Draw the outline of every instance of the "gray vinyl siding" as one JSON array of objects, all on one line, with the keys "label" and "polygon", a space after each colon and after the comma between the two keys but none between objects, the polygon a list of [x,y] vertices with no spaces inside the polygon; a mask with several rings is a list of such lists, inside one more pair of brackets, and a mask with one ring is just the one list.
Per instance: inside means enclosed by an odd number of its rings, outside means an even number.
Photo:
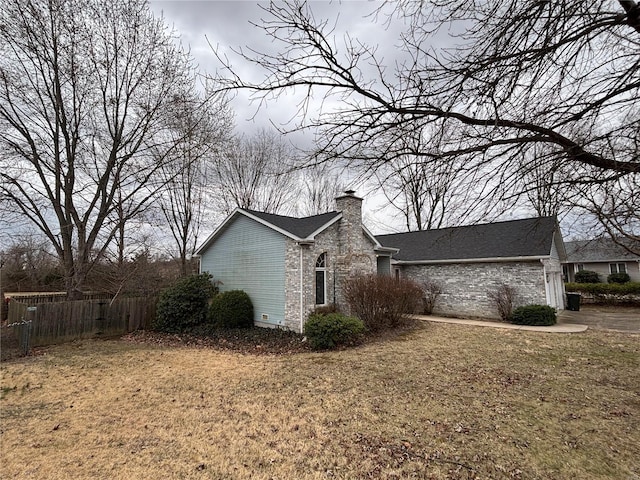
[{"label": "gray vinyl siding", "polygon": [[[259,325],[283,325],[285,310],[285,236],[240,214],[217,238],[213,243],[201,256],[201,271],[211,273],[215,280],[221,280],[220,291],[240,289],[248,293],[254,305],[254,322]],[[263,314],[268,315],[268,321],[263,321]]]}]

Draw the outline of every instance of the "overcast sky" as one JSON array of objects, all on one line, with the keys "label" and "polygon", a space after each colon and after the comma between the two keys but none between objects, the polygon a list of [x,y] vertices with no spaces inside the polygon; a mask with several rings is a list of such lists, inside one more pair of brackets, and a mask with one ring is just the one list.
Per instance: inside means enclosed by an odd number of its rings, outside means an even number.
[{"label": "overcast sky", "polygon": [[[260,81],[262,71],[240,60],[230,49],[252,47],[264,51],[275,51],[279,45],[272,45],[270,39],[259,26],[268,15],[260,6],[268,6],[268,2],[242,1],[220,1],[157,0],[149,2],[155,15],[162,15],[169,26],[174,28],[180,36],[184,46],[188,47],[203,73],[214,74],[220,67],[210,46],[229,56],[237,72],[244,80]],[[363,0],[339,1],[310,1],[316,20],[327,19],[330,25],[334,25],[338,49],[345,34],[362,42],[378,48],[377,56],[387,63],[393,63],[397,58],[398,30],[391,27],[386,28],[375,22],[371,15],[381,3]],[[270,124],[283,125],[295,120],[297,98],[292,95],[267,103],[256,113],[257,104],[250,104],[248,93],[240,93],[233,101],[233,107],[236,114],[237,131],[250,134],[259,128]],[[383,197],[370,195],[365,198],[364,213],[370,227],[376,231],[394,231],[402,226],[386,220],[384,213],[378,211]],[[289,139],[301,148],[311,147],[312,133],[308,132]],[[358,188],[358,194],[364,195],[363,188]]]},{"label": "overcast sky", "polygon": [[[151,2],[151,7],[155,14],[163,15],[167,24],[175,28],[182,39],[184,46],[189,47],[201,70],[212,75],[220,67],[209,44],[230,57],[234,66],[243,79],[259,81],[261,71],[237,58],[231,50],[241,47],[253,47],[264,51],[276,48],[262,29],[251,24],[262,25],[262,19],[269,17],[258,5],[266,6],[267,2],[243,1],[220,1],[156,0]],[[317,19],[329,19],[332,25],[336,21],[336,34],[339,40],[346,31],[354,38],[373,45],[381,45],[381,54],[393,54],[395,39],[393,33],[374,23],[369,15],[374,11],[378,3],[363,0],[357,1],[318,1],[309,2]],[[296,111],[295,100],[272,102],[263,107],[255,119],[251,120],[256,110],[256,105],[250,105],[246,95],[240,95],[234,101],[233,105],[236,112],[236,120],[240,131],[250,131],[257,125],[268,124],[269,119],[279,125],[289,121]]]},{"label": "overcast sky", "polygon": [[[258,68],[243,61],[234,54],[232,49],[252,47],[260,51],[282,51],[282,45],[273,45],[270,38],[260,26],[269,15],[260,6],[267,6],[269,2],[243,1],[225,1],[155,0],[150,3],[155,15],[162,15],[169,26],[174,28],[180,36],[184,46],[188,47],[203,73],[214,74],[220,66],[212,50],[211,45],[230,58],[235,71],[245,81],[260,82],[262,73]],[[355,0],[345,1],[316,0],[309,3],[316,21],[327,20],[329,25],[335,25],[334,33],[336,48],[341,51],[345,34],[353,39],[375,48],[377,60],[388,66],[391,73],[394,69],[395,63],[400,61],[399,40],[403,26],[398,19],[385,26],[372,15],[382,3],[378,1]],[[240,93],[232,103],[236,116],[237,131],[250,134],[271,122],[283,126],[294,117],[296,112],[296,97],[281,97],[262,106],[256,115],[256,105],[249,103],[249,93]],[[390,211],[380,211],[384,201],[382,195],[369,194],[365,196],[364,208],[365,222],[376,233],[384,233],[405,229],[401,219]],[[440,47],[457,43],[448,36],[448,31],[442,31],[433,38],[432,47]],[[312,131],[289,139],[301,148],[311,148]],[[352,185],[347,175],[344,187],[357,188],[357,193],[363,196],[367,193],[362,186]],[[529,213],[513,210],[506,217],[518,218]]]}]

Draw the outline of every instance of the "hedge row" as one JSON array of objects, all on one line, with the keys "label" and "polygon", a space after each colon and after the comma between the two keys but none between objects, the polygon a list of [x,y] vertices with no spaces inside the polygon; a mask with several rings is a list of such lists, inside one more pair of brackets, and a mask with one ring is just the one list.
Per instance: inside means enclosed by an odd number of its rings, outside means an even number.
[{"label": "hedge row", "polygon": [[629,282],[624,284],[612,283],[605,284],[603,283],[567,283],[564,289],[568,292],[575,292],[586,293],[596,295],[640,295],[640,282]]}]

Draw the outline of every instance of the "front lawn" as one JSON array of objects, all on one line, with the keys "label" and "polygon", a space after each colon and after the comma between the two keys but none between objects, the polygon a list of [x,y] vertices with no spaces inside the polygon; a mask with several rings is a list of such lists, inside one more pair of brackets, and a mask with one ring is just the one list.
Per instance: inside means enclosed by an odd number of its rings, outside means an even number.
[{"label": "front lawn", "polygon": [[423,478],[486,479],[640,479],[640,335],[591,331],[581,334],[549,334],[425,322],[421,328],[403,335],[336,352],[263,355],[225,351],[194,343],[188,346],[126,340],[87,341],[48,348],[38,355],[2,363],[0,401],[0,478],[66,479],[71,478],[137,479],[178,478],[227,479]]}]

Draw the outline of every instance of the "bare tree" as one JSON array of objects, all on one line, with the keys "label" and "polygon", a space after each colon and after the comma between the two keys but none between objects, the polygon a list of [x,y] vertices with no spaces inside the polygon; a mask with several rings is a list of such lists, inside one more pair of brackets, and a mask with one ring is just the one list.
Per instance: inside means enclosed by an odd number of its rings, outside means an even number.
[{"label": "bare tree", "polygon": [[[121,224],[147,207],[158,191],[157,175],[165,160],[151,156],[151,150],[170,152],[174,145],[161,132],[165,127],[164,116],[179,92],[189,88],[192,81],[190,58],[179,49],[161,20],[155,19],[144,1],[70,0],[5,0],[0,13],[0,180],[1,197],[47,237],[63,265],[67,292],[71,298],[81,289],[93,264],[107,248]],[[125,208],[116,214],[116,208]]]},{"label": "bare tree", "polygon": [[538,216],[557,216],[571,209],[571,199],[574,194],[577,181],[559,158],[551,153],[551,158],[546,158],[550,153],[545,151],[544,145],[533,145],[519,167],[520,179],[519,191],[524,193],[529,204]]},{"label": "bare tree", "polygon": [[[396,64],[388,64],[376,54],[376,49],[345,35],[343,45],[338,42],[328,21],[315,19],[310,4],[293,1],[270,3],[262,27],[281,50],[275,53],[251,49],[237,51],[241,57],[263,69],[264,79],[255,83],[236,75],[229,63],[225,89],[250,88],[261,101],[303,87],[308,93],[307,102],[300,103],[301,123],[293,129],[319,128],[319,153],[373,170],[391,160],[408,154],[445,163],[462,161],[468,170],[482,171],[496,179],[494,193],[496,200],[513,196],[520,177],[519,167],[523,158],[536,158],[539,167],[549,171],[557,160],[572,174],[560,182],[614,182],[621,176],[637,177],[640,172],[640,110],[636,107],[640,92],[640,5],[633,0],[583,2],[579,0],[525,2],[514,0],[415,2],[386,3],[372,18],[382,23],[400,18],[407,26],[400,39]],[[423,150],[402,140],[410,133],[430,128],[450,132],[437,151]],[[458,32],[458,46],[434,51],[434,36],[445,31]],[[535,145],[545,145],[545,164],[535,157]],[[309,110],[310,98],[324,99],[320,109]]]},{"label": "bare tree", "polygon": [[304,216],[310,216],[328,212],[336,209],[335,199],[342,194],[344,190],[339,169],[331,168],[327,163],[320,163],[303,169],[300,173],[300,196],[298,204],[298,213]]},{"label": "bare tree", "polygon": [[225,150],[216,155],[209,172],[211,180],[215,187],[215,197],[221,210],[226,214],[231,213],[236,207],[274,213],[290,213],[295,207],[295,177],[292,173],[294,151],[277,132],[262,129],[252,137],[238,137],[230,143]]},{"label": "bare tree", "polygon": [[590,238],[602,236],[610,237],[618,244],[630,252],[640,255],[640,178],[629,176],[621,178],[614,182],[609,182],[601,184],[583,185],[576,189],[573,205],[589,217],[595,219],[595,223],[601,228],[590,229]]},{"label": "bare tree", "polygon": [[[375,176],[377,190],[382,192],[389,207],[403,217],[406,230],[411,231],[440,228],[459,225],[482,218],[486,220],[492,213],[493,203],[485,201],[486,182],[472,172],[465,172],[461,166],[457,166],[452,162],[446,164],[438,162],[425,162],[413,156],[395,158],[377,170]],[[495,214],[501,213],[496,210]]]},{"label": "bare tree", "polygon": [[189,274],[189,260],[197,247],[200,230],[205,212],[205,195],[207,188],[207,170],[214,158],[224,152],[232,136],[233,117],[226,98],[207,94],[204,99],[199,96],[186,97],[184,102],[171,118],[171,133],[177,146],[170,156],[174,159],[163,168],[163,173],[167,186],[160,196],[159,207],[174,240],[182,276]]},{"label": "bare tree", "polygon": [[42,289],[60,289],[61,279],[59,262],[49,249],[48,241],[34,232],[16,234],[6,248],[1,252],[3,273],[2,287],[4,291],[28,291]]}]

